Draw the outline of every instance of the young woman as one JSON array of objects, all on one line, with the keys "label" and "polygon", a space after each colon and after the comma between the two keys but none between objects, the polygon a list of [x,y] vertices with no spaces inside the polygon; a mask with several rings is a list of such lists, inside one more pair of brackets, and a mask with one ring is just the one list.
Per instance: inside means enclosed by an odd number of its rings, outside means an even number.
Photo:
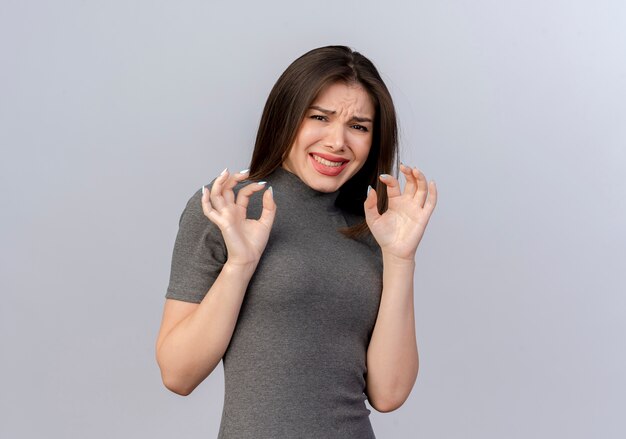
[{"label": "young woman", "polygon": [[231,174],[227,170],[191,197],[181,217],[173,255],[171,274],[156,351],[164,385],[177,394],[188,395],[223,360],[226,390],[219,438],[374,438],[365,399],[378,411],[389,412],[402,405],[413,387],[418,369],[413,300],[414,255],[436,203],[436,188],[416,167],[398,166],[407,181],[403,191],[392,173],[397,159],[397,124],[391,97],[372,62],[360,54],[340,45],[314,49],[294,61],[278,80],[270,94],[263,113],[249,170]]}]

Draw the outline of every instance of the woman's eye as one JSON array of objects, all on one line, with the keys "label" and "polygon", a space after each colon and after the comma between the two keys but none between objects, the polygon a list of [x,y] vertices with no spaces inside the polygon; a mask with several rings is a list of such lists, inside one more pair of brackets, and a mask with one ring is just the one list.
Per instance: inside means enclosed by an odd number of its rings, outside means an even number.
[{"label": "woman's eye", "polygon": [[327,120],[326,116],[320,115],[312,115],[311,118],[316,120],[325,121]]},{"label": "woman's eye", "polygon": [[352,127],[356,129],[364,132],[368,132],[368,131],[367,127],[360,125],[353,125]]}]

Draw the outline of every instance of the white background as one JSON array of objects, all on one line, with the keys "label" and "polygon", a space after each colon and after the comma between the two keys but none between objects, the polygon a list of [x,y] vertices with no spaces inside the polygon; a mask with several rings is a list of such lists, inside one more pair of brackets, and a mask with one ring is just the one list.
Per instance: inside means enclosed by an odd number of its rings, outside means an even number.
[{"label": "white background", "polygon": [[2,1],[0,8],[0,266],[2,297],[0,312],[0,436],[4,438],[215,438],[222,409],[223,379],[221,367],[185,399],[164,389],[153,354],[178,220],[187,199],[225,167],[238,170],[247,167],[264,101],[278,76],[296,57],[313,48],[329,44],[346,44],[368,56],[378,66],[396,102],[402,128],[401,159],[437,181],[439,201],[417,255],[415,302],[421,368],[414,390],[402,408],[389,414],[371,413],[378,438],[626,438],[626,287],[626,3],[622,1],[326,1],[205,2],[199,1]]}]

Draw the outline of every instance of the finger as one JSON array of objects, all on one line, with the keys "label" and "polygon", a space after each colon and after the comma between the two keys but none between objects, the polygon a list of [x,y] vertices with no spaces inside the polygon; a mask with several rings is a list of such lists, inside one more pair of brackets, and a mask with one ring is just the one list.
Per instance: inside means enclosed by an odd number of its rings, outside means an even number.
[{"label": "finger", "polygon": [[424,206],[424,208],[428,211],[429,217],[430,215],[434,209],[437,203],[437,199],[438,195],[436,185],[433,179],[431,182],[429,183],[429,187],[428,198]]},{"label": "finger", "polygon": [[240,189],[237,196],[236,204],[244,208],[248,208],[249,201],[252,194],[261,190],[266,186],[266,181],[259,181],[261,182],[251,183]]},{"label": "finger", "polygon": [[204,186],[202,187],[201,204],[203,212],[206,217],[217,225],[218,215],[216,211],[212,207],[210,200],[209,194],[209,190]]},{"label": "finger", "polygon": [[372,224],[375,221],[381,216],[378,210],[377,202],[378,200],[376,191],[370,186],[368,186],[368,192],[364,204],[364,209],[366,221],[368,225]]},{"label": "finger", "polygon": [[211,211],[213,210],[209,200],[208,193],[206,186],[202,186],[201,205],[204,215],[208,217]]},{"label": "finger", "polygon": [[401,163],[400,167],[400,171],[402,172],[406,179],[406,185],[404,191],[404,193],[412,197],[414,196],[417,189],[417,181],[415,177],[412,172],[412,168],[405,165]]},{"label": "finger", "polygon": [[214,180],[210,193],[210,199],[213,209],[220,210],[224,207],[225,203],[224,198],[222,194],[223,186],[227,179],[229,174],[227,168]]},{"label": "finger", "polygon": [[415,168],[412,171],[413,176],[417,179],[417,190],[413,198],[418,202],[419,207],[424,207],[424,203],[425,203],[428,192],[428,184],[426,178],[422,172],[419,169]]},{"label": "finger", "polygon": [[379,178],[387,187],[387,194],[388,198],[396,197],[401,195],[400,185],[397,179],[391,175],[387,174],[380,174]]},{"label": "finger", "polygon": [[231,175],[224,183],[222,191],[222,196],[224,197],[225,203],[230,204],[235,202],[235,197],[233,189],[236,185],[247,178],[249,170],[245,169],[243,170]]},{"label": "finger", "polygon": [[268,227],[268,229],[271,229],[275,218],[276,210],[276,206],[273,195],[273,190],[271,186],[263,193],[263,209],[260,217],[258,221]]}]

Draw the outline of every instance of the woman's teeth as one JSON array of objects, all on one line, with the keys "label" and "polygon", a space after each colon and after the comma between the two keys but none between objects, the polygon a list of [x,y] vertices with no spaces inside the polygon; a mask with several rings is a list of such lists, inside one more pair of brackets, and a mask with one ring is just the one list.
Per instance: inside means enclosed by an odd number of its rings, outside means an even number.
[{"label": "woman's teeth", "polygon": [[322,158],[315,155],[313,155],[313,158],[318,162],[326,166],[331,167],[338,167],[342,165],[342,162],[333,162]]}]

